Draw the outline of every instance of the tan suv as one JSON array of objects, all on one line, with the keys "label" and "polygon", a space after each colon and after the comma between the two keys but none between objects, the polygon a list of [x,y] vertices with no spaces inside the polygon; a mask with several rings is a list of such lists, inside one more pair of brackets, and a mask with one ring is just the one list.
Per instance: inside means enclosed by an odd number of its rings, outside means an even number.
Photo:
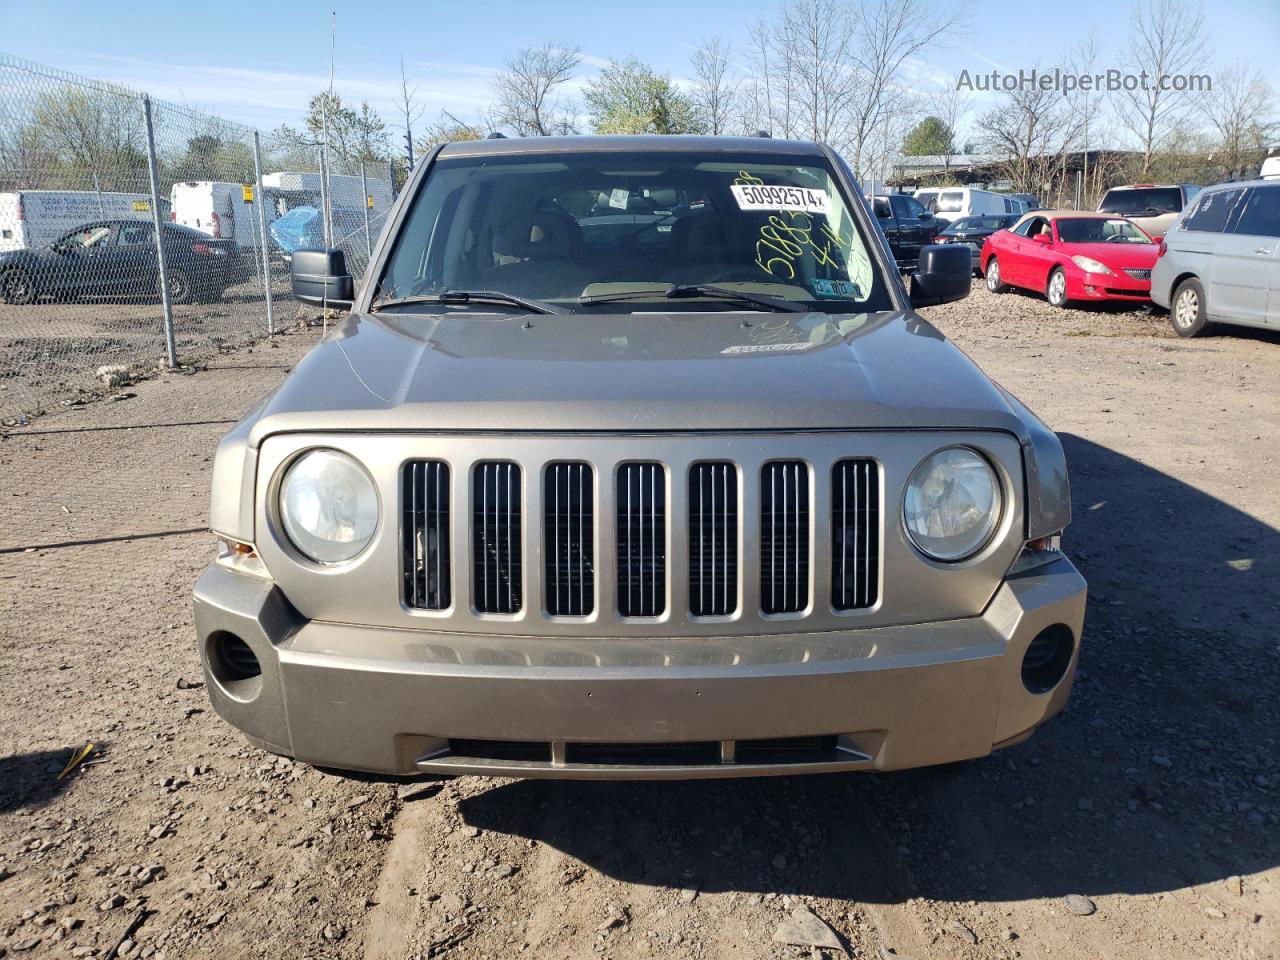
[{"label": "tan suv", "polygon": [[1155,240],[1159,240],[1174,223],[1178,216],[1200,190],[1200,186],[1185,184],[1164,185],[1146,184],[1113,187],[1104,194],[1097,211],[1127,217]]}]

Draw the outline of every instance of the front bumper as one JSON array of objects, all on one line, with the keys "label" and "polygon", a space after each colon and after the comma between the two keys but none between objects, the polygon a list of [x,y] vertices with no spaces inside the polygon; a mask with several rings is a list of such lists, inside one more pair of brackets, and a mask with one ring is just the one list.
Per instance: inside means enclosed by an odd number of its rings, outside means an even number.
[{"label": "front bumper", "polygon": [[1131,277],[1122,272],[1110,274],[1084,273],[1081,277],[1068,277],[1068,298],[1078,300],[1120,300],[1149,301],[1151,297],[1151,283],[1150,278],[1139,280]]},{"label": "front bumper", "polygon": [[[692,778],[915,767],[977,757],[1024,738],[1065,705],[1074,673],[1085,607],[1086,583],[1066,558],[1003,582],[982,617],[839,632],[707,638],[572,638],[477,636],[304,620],[272,582],[211,565],[195,586],[195,622],[210,695],[215,711],[262,747],[312,764],[392,774],[436,773],[583,778]],[[1054,624],[1066,625],[1075,641],[1063,679],[1045,693],[1030,693],[1022,680],[1022,660],[1033,637]],[[258,657],[260,676],[231,680],[217,650],[229,634],[241,639]],[[811,738],[813,746],[801,749],[797,738]]]}]

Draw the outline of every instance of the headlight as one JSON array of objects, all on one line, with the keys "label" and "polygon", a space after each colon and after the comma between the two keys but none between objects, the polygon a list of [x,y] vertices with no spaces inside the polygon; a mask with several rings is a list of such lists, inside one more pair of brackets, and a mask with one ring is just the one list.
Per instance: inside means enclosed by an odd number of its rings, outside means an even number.
[{"label": "headlight", "polygon": [[1113,271],[1103,263],[1087,256],[1078,255],[1071,257],[1072,261],[1079,267],[1087,272],[1107,275],[1111,275]]},{"label": "headlight", "polygon": [[918,549],[936,560],[952,562],[966,559],[980,550],[989,540],[999,521],[1001,510],[1001,497],[998,479],[988,462],[973,450],[962,447],[951,447],[932,454],[914,469],[907,483],[903,521],[908,535]]},{"label": "headlight", "polygon": [[285,531],[293,546],[306,557],[320,563],[340,563],[354,558],[369,544],[376,530],[379,517],[378,497],[372,481],[364,469],[350,456],[333,450],[317,449],[303,455],[290,466],[281,485],[279,496],[279,513]]}]

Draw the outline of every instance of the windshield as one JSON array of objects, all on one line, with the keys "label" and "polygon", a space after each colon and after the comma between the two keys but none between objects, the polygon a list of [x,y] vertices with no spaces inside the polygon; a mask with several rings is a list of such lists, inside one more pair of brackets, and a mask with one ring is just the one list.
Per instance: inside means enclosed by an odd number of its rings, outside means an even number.
[{"label": "windshield", "polygon": [[1128,220],[1117,218],[1112,219],[1092,218],[1061,218],[1056,221],[1060,242],[1069,243],[1086,243],[1119,242],[1151,244],[1153,240]]},{"label": "windshield", "polygon": [[[761,308],[711,292],[666,298],[673,285],[707,285],[789,301],[824,312],[859,312],[891,308],[888,290],[825,162],[817,158],[798,165],[774,156],[628,152],[616,154],[538,155],[445,158],[434,164],[401,230],[375,293],[375,302],[410,297],[436,297],[450,290],[494,291],[567,307],[622,312]],[[457,304],[418,304],[414,309],[453,309]]]},{"label": "windshield", "polygon": [[1099,211],[1127,215],[1140,215],[1150,212],[1157,214],[1172,212],[1179,212],[1182,208],[1182,193],[1176,186],[1166,188],[1127,188],[1110,190],[1104,197],[1099,207]]}]

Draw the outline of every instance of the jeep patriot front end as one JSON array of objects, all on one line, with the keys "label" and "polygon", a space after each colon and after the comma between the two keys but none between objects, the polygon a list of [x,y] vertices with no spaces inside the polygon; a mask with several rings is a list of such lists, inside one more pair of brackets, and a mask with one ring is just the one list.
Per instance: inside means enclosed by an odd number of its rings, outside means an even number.
[{"label": "jeep patriot front end", "polygon": [[1065,704],[1079,651],[1086,585],[1058,545],[1070,517],[1066,464],[1057,437],[913,310],[968,293],[969,251],[927,246],[907,291],[843,161],[822,145],[755,139],[681,137],[581,137],[484,141],[440,147],[413,172],[357,290],[340,251],[298,252],[292,270],[300,299],[351,305],[351,312],[221,444],[215,462],[211,524],[223,547],[195,587],[196,626],[213,707],[258,745],[314,764],[374,772],[579,777],[712,777],[913,767],[977,757],[1024,738]]}]

